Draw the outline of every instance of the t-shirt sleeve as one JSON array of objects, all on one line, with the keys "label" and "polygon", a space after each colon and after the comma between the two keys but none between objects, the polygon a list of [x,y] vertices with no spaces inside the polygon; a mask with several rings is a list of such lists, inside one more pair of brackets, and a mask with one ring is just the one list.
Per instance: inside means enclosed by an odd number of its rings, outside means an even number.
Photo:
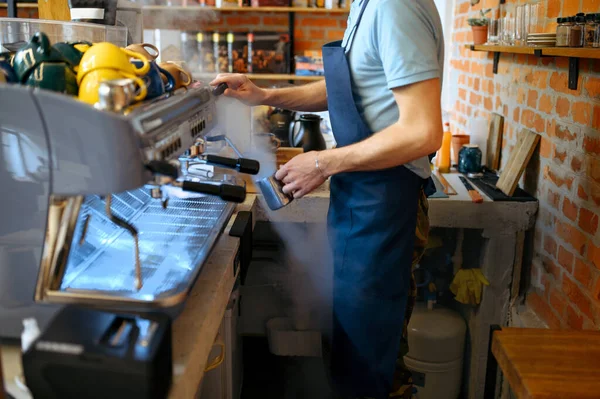
[{"label": "t-shirt sleeve", "polygon": [[418,2],[414,0],[383,0],[378,3],[374,33],[375,45],[385,73],[388,87],[390,89],[436,78],[441,78],[441,69],[439,64],[437,39],[431,18]]}]

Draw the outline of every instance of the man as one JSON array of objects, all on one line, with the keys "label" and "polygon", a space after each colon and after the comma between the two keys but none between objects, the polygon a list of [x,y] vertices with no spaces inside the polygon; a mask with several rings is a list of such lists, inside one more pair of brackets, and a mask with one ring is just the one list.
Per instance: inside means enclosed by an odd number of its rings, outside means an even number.
[{"label": "man", "polygon": [[[409,296],[413,294],[410,283],[413,249],[418,262],[428,225],[426,218],[427,205],[423,190],[430,176],[428,156],[440,147],[442,134],[440,98],[444,56],[442,26],[433,0],[354,0],[343,41],[323,46],[325,81],[299,87],[264,90],[259,88],[243,75],[219,75],[211,84],[228,83],[225,94],[251,105],[264,104],[282,108],[312,112],[328,110],[338,148],[317,152],[309,152],[295,157],[277,172],[276,177],[284,183],[284,191],[300,199],[331,178],[331,197],[328,218],[329,234],[334,256],[334,326],[332,344],[332,376],[337,389],[343,397],[358,398],[410,397],[409,384],[392,382],[401,345],[404,320]],[[415,241],[418,213],[424,229]],[[395,374],[405,378],[409,375],[400,371]]]}]

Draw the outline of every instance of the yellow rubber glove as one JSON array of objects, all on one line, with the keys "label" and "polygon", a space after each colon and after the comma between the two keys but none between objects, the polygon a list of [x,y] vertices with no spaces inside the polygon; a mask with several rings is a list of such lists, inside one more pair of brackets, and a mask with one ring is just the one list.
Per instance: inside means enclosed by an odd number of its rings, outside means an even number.
[{"label": "yellow rubber glove", "polygon": [[483,285],[490,286],[489,282],[482,273],[480,269],[460,269],[456,274],[450,287],[451,292],[455,295],[455,299],[459,302],[465,304],[476,305],[480,304],[483,289]]}]

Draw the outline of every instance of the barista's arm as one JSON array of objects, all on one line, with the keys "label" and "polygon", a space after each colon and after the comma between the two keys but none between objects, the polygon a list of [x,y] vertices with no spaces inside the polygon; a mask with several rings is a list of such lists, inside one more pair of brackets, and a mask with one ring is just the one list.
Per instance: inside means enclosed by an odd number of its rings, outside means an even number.
[{"label": "barista's arm", "polygon": [[405,164],[435,152],[440,148],[443,134],[441,103],[440,105],[441,89],[440,80],[436,78],[405,86],[392,89],[398,107],[400,111],[400,116],[397,122],[385,129],[358,143],[344,147],[320,152],[318,158],[320,168],[325,176],[329,176],[345,172],[381,170]]},{"label": "barista's arm", "polygon": [[311,112],[327,111],[327,94],[324,80],[309,84],[286,88],[268,89],[258,88],[247,76],[239,74],[221,74],[209,84],[215,86],[221,83],[226,83],[229,87],[224,93],[225,96],[235,98],[250,106],[265,105],[298,111]]},{"label": "barista's arm", "polygon": [[297,155],[277,171],[276,177],[285,184],[283,191],[293,194],[296,199],[309,193],[322,184],[328,176],[350,171],[369,171],[385,169],[408,163],[434,152],[440,147],[443,134],[441,116],[440,91],[440,80],[436,78],[393,89],[394,97],[401,112],[397,122],[363,141],[349,146],[318,152],[310,152]]}]

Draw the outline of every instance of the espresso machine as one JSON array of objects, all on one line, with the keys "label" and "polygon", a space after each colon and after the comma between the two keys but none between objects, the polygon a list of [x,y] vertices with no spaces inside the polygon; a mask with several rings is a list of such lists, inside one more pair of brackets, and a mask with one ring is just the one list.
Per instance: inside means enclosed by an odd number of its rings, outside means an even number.
[{"label": "espresso machine", "polygon": [[[258,174],[260,166],[257,161],[243,158],[230,140],[217,119],[217,94],[209,87],[196,83],[187,88],[118,112],[98,109],[61,94],[14,85],[0,85],[0,181],[3,186],[0,213],[0,337],[19,338],[25,318],[35,318],[43,332],[54,315],[63,325],[86,326],[86,316],[65,309],[74,307],[114,313],[122,326],[136,326],[148,322],[163,326],[171,321],[155,321],[157,315],[176,319],[213,246],[232,216],[236,204],[245,200],[246,190],[239,173]],[[57,346],[45,345],[33,359],[28,351],[23,355],[24,367],[40,367],[39,362],[58,358],[40,355]],[[107,329],[106,334],[115,334],[121,329],[101,314],[97,325]],[[68,328],[72,338],[77,330],[83,338],[90,330]],[[98,355],[97,341],[87,340],[92,352]],[[162,339],[170,342],[170,334],[163,327]],[[52,324],[48,329],[56,338],[58,329]],[[135,338],[130,342],[137,348],[143,340]],[[67,364],[81,369],[71,358]],[[155,353],[170,354],[156,348]]]}]

